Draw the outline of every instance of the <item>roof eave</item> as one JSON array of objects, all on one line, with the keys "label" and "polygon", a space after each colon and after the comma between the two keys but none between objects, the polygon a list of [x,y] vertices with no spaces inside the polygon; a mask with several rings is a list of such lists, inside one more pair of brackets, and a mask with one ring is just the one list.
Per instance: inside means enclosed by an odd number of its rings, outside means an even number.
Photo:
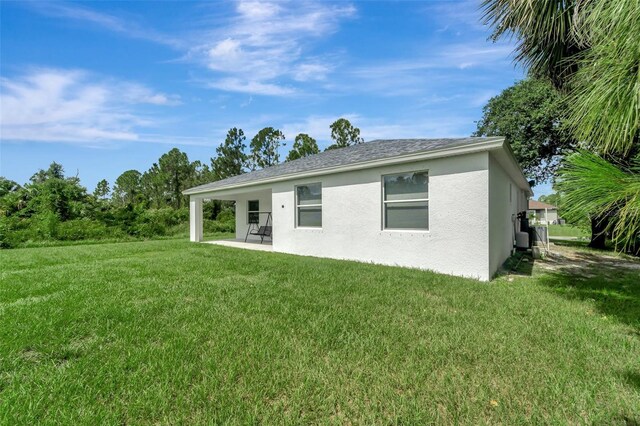
[{"label": "roof eave", "polygon": [[234,184],[212,189],[194,187],[181,192],[185,195],[190,195],[213,194],[224,191],[285,181],[301,177],[310,177],[345,172],[359,170],[378,166],[399,164],[418,161],[445,157],[455,155],[461,155],[492,150],[503,147],[505,144],[504,138],[498,138],[488,141],[484,141],[459,147],[449,148],[445,148],[424,152],[392,157],[340,166],[329,167],[311,171],[292,173],[269,178],[255,180],[234,185]]}]

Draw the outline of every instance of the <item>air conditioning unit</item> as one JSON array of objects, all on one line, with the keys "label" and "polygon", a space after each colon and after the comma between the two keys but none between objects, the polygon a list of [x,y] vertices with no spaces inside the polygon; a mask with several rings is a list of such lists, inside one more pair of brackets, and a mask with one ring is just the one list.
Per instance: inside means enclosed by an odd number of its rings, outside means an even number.
[{"label": "air conditioning unit", "polygon": [[529,234],[526,232],[516,232],[516,248],[519,249],[528,249],[529,247]]}]

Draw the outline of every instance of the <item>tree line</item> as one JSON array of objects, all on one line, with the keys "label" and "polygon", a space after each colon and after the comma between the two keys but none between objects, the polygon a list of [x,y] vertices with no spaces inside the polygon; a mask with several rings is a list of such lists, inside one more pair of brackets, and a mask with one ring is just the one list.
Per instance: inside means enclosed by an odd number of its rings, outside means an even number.
[{"label": "tree line", "polygon": [[[0,176],[0,247],[6,248],[40,242],[73,240],[147,238],[160,236],[185,235],[188,228],[188,198],[181,193],[187,188],[275,165],[280,162],[280,147],[285,145],[285,135],[278,129],[267,127],[262,129],[247,143],[243,129],[231,128],[208,164],[197,160],[192,162],[186,153],[175,147],[164,154],[145,171],[128,170],[119,175],[112,186],[105,178],[98,182],[93,192],[88,192],[77,176],[65,176],[63,165],[53,162],[48,169],[38,170],[24,186]],[[205,232],[233,232],[235,228],[234,210],[228,202],[213,201],[204,204]],[[332,143],[326,150],[345,147],[361,143],[360,130],[343,117],[330,124]],[[285,161],[292,161],[320,152],[317,141],[306,133],[296,135]]]}]

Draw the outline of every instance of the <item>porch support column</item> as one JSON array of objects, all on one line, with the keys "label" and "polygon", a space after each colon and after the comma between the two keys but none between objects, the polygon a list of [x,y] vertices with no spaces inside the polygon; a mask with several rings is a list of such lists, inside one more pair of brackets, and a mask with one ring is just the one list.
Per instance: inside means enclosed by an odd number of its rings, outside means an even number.
[{"label": "porch support column", "polygon": [[190,241],[194,242],[198,242],[202,241],[203,237],[203,200],[200,198],[194,198],[193,195],[190,199]]}]

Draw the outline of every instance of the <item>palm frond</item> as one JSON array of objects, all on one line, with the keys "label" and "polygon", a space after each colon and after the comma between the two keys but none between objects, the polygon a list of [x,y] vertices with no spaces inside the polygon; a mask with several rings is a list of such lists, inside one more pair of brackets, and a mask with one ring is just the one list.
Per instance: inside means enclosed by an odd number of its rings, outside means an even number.
[{"label": "palm frond", "polygon": [[481,4],[484,23],[494,28],[492,39],[496,40],[504,36],[515,36],[517,40],[516,55],[515,60],[527,68],[535,76],[549,77],[557,87],[561,87],[568,76],[575,71],[575,64],[570,59],[585,48],[573,30],[573,22],[576,17],[576,0],[484,0]]},{"label": "palm frond", "polygon": [[563,216],[570,221],[577,221],[581,219],[595,217],[608,217],[610,220],[607,231],[611,231],[613,242],[619,250],[627,250],[638,249],[638,240],[640,236],[640,161],[635,160],[629,168],[608,161],[603,157],[587,151],[580,151],[565,158],[563,165],[559,171],[558,188],[563,194],[566,208],[563,212]]},{"label": "palm frond", "polygon": [[591,1],[585,17],[575,29],[576,37],[592,40],[591,47],[578,62],[578,69],[571,79],[569,95],[567,101],[570,122],[577,138],[587,141],[596,149],[605,153],[627,156],[638,141],[640,123],[640,0],[610,1]]}]

